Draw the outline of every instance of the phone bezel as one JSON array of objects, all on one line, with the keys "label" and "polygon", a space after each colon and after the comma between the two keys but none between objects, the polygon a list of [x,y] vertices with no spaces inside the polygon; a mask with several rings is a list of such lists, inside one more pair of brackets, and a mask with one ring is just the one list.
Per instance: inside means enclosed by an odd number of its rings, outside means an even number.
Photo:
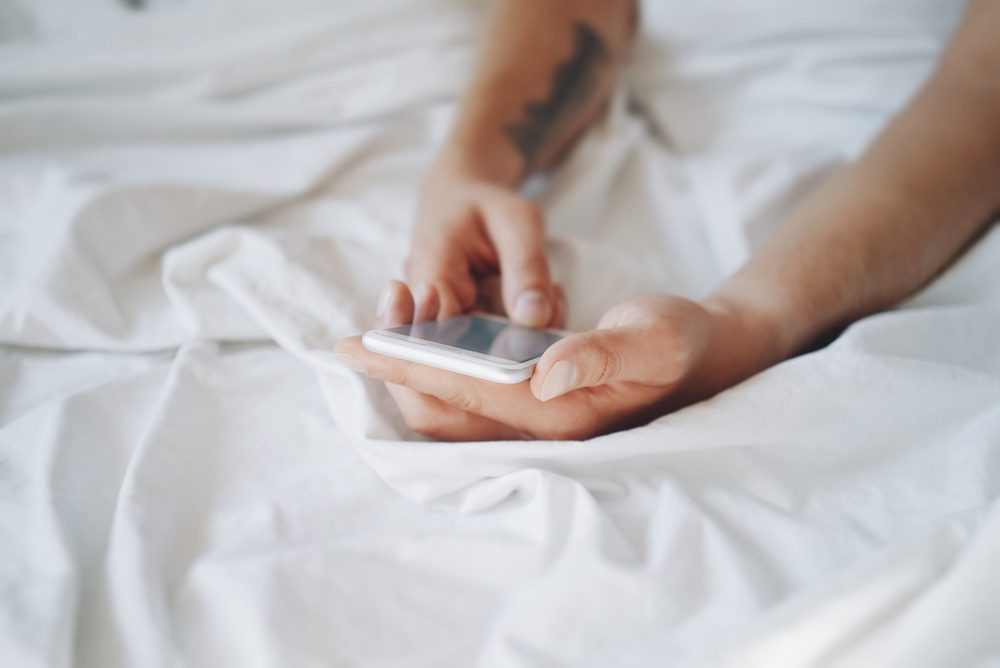
[{"label": "phone bezel", "polygon": [[[515,383],[528,379],[540,356],[521,362],[480,353],[383,329],[367,331],[361,339],[364,347],[374,352],[494,382]],[[509,324],[510,320],[490,314],[472,313],[467,315]],[[544,331],[566,337],[570,332],[553,329],[542,329]]]}]

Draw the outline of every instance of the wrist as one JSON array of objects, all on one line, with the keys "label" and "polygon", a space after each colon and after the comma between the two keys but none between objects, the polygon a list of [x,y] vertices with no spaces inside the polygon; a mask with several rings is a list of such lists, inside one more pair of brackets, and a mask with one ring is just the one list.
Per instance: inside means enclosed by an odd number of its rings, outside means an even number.
[{"label": "wrist", "polygon": [[505,137],[498,131],[491,133],[486,130],[466,130],[457,127],[437,154],[430,171],[435,174],[444,174],[464,180],[473,180],[514,189],[518,188],[523,176],[523,164],[521,159]]},{"label": "wrist", "polygon": [[703,300],[702,305],[714,319],[716,324],[713,357],[721,367],[720,373],[730,377],[733,383],[741,381],[780,362],[794,354],[798,348],[788,335],[779,312],[764,302],[731,295],[721,290]]}]

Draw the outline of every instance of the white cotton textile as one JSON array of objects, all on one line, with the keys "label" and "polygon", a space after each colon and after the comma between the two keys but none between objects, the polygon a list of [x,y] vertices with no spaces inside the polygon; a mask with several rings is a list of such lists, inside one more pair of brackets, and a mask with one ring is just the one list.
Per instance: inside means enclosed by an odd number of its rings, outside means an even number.
[{"label": "white cotton textile", "polygon": [[[153,2],[143,13],[103,0],[22,2],[0,10],[0,15],[0,235],[0,478],[0,666],[1000,666],[1000,271],[1000,232],[993,228],[937,281],[897,309],[859,321],[828,347],[788,361],[726,392],[640,428],[580,443],[435,443],[407,431],[382,386],[341,368],[329,352],[336,339],[369,328],[377,292],[402,266],[419,178],[446,130],[480,34],[482,8],[460,2]],[[858,151],[925,78],[956,20],[957,6],[886,1],[867,14],[847,1],[812,15],[775,2],[766,15],[649,2],[643,38],[609,114],[579,145],[544,194],[554,271],[569,291],[571,328],[586,329],[612,304],[654,290],[700,297],[736,268],[810,186]]]}]

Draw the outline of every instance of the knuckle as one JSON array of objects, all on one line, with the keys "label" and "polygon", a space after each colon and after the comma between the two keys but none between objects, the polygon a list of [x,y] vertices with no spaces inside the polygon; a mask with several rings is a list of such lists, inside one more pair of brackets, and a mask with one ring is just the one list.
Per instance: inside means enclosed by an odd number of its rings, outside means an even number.
[{"label": "knuckle", "polygon": [[529,282],[530,287],[548,288],[549,279],[548,261],[543,241],[536,242],[530,238],[521,240],[519,244],[507,251],[507,261],[517,274]]},{"label": "knuckle", "polygon": [[676,381],[689,373],[697,363],[698,350],[682,327],[672,322],[664,325],[660,349],[662,353],[661,364],[664,376],[663,380],[669,382]]},{"label": "knuckle", "polygon": [[675,380],[688,374],[694,367],[696,357],[695,352],[687,342],[683,342],[676,347],[674,354],[674,367],[676,371],[676,377],[670,380]]},{"label": "knuckle", "polygon": [[456,391],[449,394],[445,401],[452,406],[462,411],[470,413],[479,413],[481,408],[477,399],[472,393]]},{"label": "knuckle", "polygon": [[433,437],[441,430],[441,418],[433,411],[429,410],[425,407],[409,411],[404,414],[404,421],[408,428],[415,432]]},{"label": "knuckle", "polygon": [[393,363],[386,365],[382,365],[381,371],[378,375],[383,381],[404,387],[409,389],[410,379],[408,374],[405,370],[398,368]]},{"label": "knuckle", "polygon": [[440,307],[441,311],[447,314],[454,314],[461,311],[461,300],[452,282],[447,279],[440,278],[433,283],[439,296]]},{"label": "knuckle", "polygon": [[597,371],[595,377],[596,384],[603,384],[608,382],[617,377],[621,372],[623,363],[620,351],[609,341],[605,335],[599,334],[595,343],[595,349],[594,353],[597,361],[596,367]]},{"label": "knuckle", "polygon": [[454,286],[457,298],[463,311],[470,309],[474,306],[477,295],[476,285],[472,280],[460,282]]},{"label": "knuckle", "polygon": [[539,243],[526,243],[523,248],[523,263],[535,266],[540,270],[547,267],[547,256],[543,242],[539,241]]},{"label": "knuckle", "polygon": [[516,196],[510,196],[504,198],[497,203],[498,212],[506,219],[512,222],[519,223],[526,223],[534,225],[540,223],[542,219],[542,214],[541,209],[536,202]]}]

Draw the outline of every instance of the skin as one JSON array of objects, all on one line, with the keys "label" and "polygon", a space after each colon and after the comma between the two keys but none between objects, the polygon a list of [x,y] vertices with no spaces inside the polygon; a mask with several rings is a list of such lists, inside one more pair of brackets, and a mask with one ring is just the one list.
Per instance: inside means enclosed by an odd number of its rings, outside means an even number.
[{"label": "skin", "polygon": [[634,13],[633,2],[618,0],[513,0],[497,4],[478,64],[448,140],[428,172],[421,191],[405,276],[416,297],[416,318],[450,317],[479,305],[496,306],[495,278],[499,278],[502,306],[514,321],[530,326],[558,326],[561,293],[552,282],[545,250],[544,215],[536,204],[517,193],[517,185],[530,173],[551,166],[603,108],[631,38]]},{"label": "skin", "polygon": [[[972,0],[952,42],[930,80],[857,161],[826,181],[791,214],[773,236],[737,274],[700,303],[662,294],[630,300],[607,312],[595,330],[566,337],[543,354],[529,383],[503,386],[366,352],[356,336],[337,343],[337,352],[346,365],[388,382],[410,428],[443,440],[482,440],[523,438],[580,439],[643,423],[666,412],[710,396],[821,341],[858,318],[888,308],[926,284],[966,249],[1000,211],[1000,11],[1000,2]],[[414,302],[407,284],[392,282],[380,303],[379,325],[385,326],[443,314]],[[491,45],[489,54],[513,73],[530,68],[520,53],[490,52]],[[554,11],[549,31],[560,25],[569,34],[575,22]],[[556,158],[563,149],[555,143],[532,159]],[[532,12],[527,1],[505,4],[509,12]],[[600,109],[599,89],[591,87],[591,106]],[[487,122],[463,119],[489,135]],[[520,237],[525,244],[537,243],[538,235]],[[509,90],[492,92],[506,100],[514,94]],[[621,8],[620,24],[628,26],[627,10]],[[475,104],[489,107],[489,95]],[[566,130],[564,143],[575,135]]]}]

